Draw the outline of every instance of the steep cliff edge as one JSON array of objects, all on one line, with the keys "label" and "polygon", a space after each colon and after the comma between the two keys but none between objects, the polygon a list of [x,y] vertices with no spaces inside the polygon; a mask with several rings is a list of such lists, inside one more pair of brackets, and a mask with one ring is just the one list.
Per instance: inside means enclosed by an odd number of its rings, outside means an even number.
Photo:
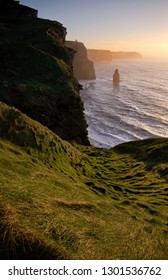
[{"label": "steep cliff edge", "polygon": [[67,47],[75,50],[75,54],[73,62],[73,71],[75,76],[77,80],[91,80],[96,78],[95,73],[94,66],[93,62],[89,60],[87,56],[87,52],[86,48],[83,43],[75,41],[66,41],[66,45]]},{"label": "steep cliff edge", "polygon": [[71,141],[75,141],[82,144],[88,144],[87,131],[87,125],[83,111],[84,110],[79,91],[79,85],[72,72],[73,51],[65,47],[64,43],[66,34],[66,30],[59,22],[27,17],[9,20],[1,17],[0,30],[0,100],[19,109],[26,114],[49,128],[64,139]]}]

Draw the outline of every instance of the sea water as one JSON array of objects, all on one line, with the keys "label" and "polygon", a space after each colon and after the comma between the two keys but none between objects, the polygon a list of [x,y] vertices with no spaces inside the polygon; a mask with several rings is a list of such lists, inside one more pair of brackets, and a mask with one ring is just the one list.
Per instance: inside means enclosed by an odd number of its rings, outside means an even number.
[{"label": "sea water", "polygon": [[[109,148],[121,143],[134,140],[158,137],[168,137],[168,60],[150,59],[145,59],[122,60],[114,60],[110,62],[103,62],[95,63],[94,65],[96,73],[96,80],[88,81],[79,81],[83,86],[83,90],[81,90],[81,97],[83,101],[85,110],[85,115],[88,125],[88,134],[90,142],[93,145],[99,147]],[[113,84],[112,80],[113,72],[117,67],[119,70],[121,81],[118,85]]]}]

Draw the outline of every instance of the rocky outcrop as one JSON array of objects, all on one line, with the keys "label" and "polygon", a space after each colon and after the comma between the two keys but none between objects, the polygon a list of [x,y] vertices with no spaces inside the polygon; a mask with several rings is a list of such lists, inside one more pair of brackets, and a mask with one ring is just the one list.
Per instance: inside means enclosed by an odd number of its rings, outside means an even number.
[{"label": "rocky outcrop", "polygon": [[72,49],[75,50],[75,54],[73,62],[73,71],[75,76],[77,80],[91,80],[96,78],[95,75],[94,65],[93,62],[89,60],[87,56],[87,52],[86,48],[83,43],[75,41],[66,41],[66,45],[67,47]]},{"label": "rocky outcrop", "polygon": [[120,75],[118,69],[115,69],[113,76],[113,82],[114,84],[118,84],[120,81]]},{"label": "rocky outcrop", "polygon": [[8,0],[0,0],[0,19],[5,18],[12,19],[16,19],[24,17],[37,17],[38,11],[29,7],[19,4],[20,1]]},{"label": "rocky outcrop", "polygon": [[73,51],[65,47],[64,43],[65,41],[66,29],[58,22],[29,17],[24,17],[13,21],[12,25],[8,25],[8,18],[1,19],[0,32],[0,101],[17,108],[33,119],[38,121],[49,128],[61,137],[69,141],[75,141],[82,144],[89,144],[87,133],[87,124],[84,115],[84,110],[79,91],[79,85],[72,72]]},{"label": "rocky outcrop", "polygon": [[87,54],[89,59],[94,62],[105,61],[111,61],[112,59],[111,53],[110,50],[101,50],[91,49],[87,49]]},{"label": "rocky outcrop", "polygon": [[129,59],[142,58],[142,55],[140,53],[136,52],[111,52],[112,59]]}]

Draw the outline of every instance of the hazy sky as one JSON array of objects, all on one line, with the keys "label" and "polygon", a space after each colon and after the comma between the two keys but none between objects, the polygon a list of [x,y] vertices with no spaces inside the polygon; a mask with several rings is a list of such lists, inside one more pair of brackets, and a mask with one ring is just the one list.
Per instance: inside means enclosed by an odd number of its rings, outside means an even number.
[{"label": "hazy sky", "polygon": [[137,51],[146,56],[168,56],[168,0],[20,0],[20,3],[37,9],[39,10],[38,17],[60,21],[67,29],[67,40],[77,40],[83,42],[87,48],[105,49],[109,49],[113,51]]}]

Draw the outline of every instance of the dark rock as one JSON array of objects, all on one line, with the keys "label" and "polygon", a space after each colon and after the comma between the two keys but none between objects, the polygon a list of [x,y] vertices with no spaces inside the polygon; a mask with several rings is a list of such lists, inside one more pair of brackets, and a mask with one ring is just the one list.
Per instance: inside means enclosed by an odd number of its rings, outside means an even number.
[{"label": "dark rock", "polygon": [[83,112],[84,110],[79,91],[79,84],[72,72],[73,51],[65,47],[64,43],[65,41],[66,29],[58,22],[29,17],[25,17],[15,21],[14,25],[10,26],[6,29],[3,27],[9,23],[7,18],[1,19],[0,32],[0,101],[17,108],[30,117],[42,123],[64,139],[70,141],[75,141],[81,144],[89,144],[87,133],[87,124]]},{"label": "dark rock", "polygon": [[113,76],[113,83],[118,84],[120,81],[120,77],[118,69],[115,69]]},{"label": "dark rock", "polygon": [[0,19],[5,18],[12,19],[16,19],[24,17],[37,17],[38,11],[29,7],[19,4],[20,1],[8,0],[0,0]]}]

